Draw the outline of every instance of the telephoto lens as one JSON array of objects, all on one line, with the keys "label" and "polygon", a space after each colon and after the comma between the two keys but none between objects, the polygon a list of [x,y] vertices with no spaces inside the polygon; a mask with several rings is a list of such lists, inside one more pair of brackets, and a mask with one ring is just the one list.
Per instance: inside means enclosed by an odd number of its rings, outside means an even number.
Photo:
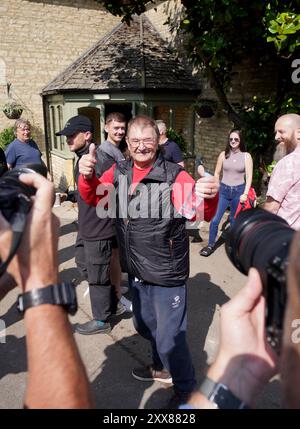
[{"label": "telephoto lens", "polygon": [[237,217],[233,227],[230,231],[225,246],[228,257],[236,268],[241,272],[247,275],[250,268],[253,267],[257,269],[262,280],[264,295],[266,299],[266,323],[267,337],[269,342],[275,350],[279,353],[282,333],[284,313],[286,301],[286,279],[288,260],[289,248],[295,232],[287,223],[284,219],[280,217],[262,209],[254,208],[240,213]]}]

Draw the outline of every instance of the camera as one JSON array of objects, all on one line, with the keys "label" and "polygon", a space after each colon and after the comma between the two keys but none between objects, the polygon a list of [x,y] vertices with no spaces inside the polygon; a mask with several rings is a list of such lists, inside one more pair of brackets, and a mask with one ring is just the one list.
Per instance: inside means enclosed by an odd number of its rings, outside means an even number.
[{"label": "camera", "polygon": [[30,197],[34,195],[36,190],[32,187],[25,184],[19,181],[19,176],[24,173],[38,173],[47,178],[47,170],[44,165],[36,164],[27,164],[19,168],[14,168],[3,175],[0,179],[0,210],[8,222],[12,219],[17,212],[22,211],[29,211],[31,207],[31,201]]},{"label": "camera", "polygon": [[266,325],[267,339],[270,345],[279,353],[280,349],[287,292],[286,293],[288,257],[290,245],[292,241],[295,231],[287,223],[284,219],[280,217],[262,209],[255,208],[244,211],[238,215],[234,224],[229,233],[225,246],[227,255],[235,267],[242,273],[247,275],[250,268],[253,267],[257,269],[260,275],[263,286],[263,292],[266,299]]},{"label": "camera", "polygon": [[32,205],[31,195],[32,197],[36,191],[34,187],[26,185],[19,180],[19,176],[24,173],[38,173],[47,178],[47,170],[45,166],[40,164],[28,164],[18,168],[14,168],[3,175],[0,179],[0,209],[2,214],[11,226],[13,234],[10,252],[8,257],[5,262],[0,261],[0,276],[4,273],[9,263],[15,254],[20,244],[23,232],[26,225],[26,219]]}]

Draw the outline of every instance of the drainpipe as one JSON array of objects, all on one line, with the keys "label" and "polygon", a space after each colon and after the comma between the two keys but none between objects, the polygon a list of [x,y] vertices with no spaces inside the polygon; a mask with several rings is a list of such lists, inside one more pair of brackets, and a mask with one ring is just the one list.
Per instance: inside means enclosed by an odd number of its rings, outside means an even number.
[{"label": "drainpipe", "polygon": [[46,99],[44,95],[42,95],[43,116],[44,126],[45,140],[46,160],[48,170],[52,176],[52,167],[50,163],[50,148],[48,136],[49,126],[48,128],[47,111],[48,105]]}]

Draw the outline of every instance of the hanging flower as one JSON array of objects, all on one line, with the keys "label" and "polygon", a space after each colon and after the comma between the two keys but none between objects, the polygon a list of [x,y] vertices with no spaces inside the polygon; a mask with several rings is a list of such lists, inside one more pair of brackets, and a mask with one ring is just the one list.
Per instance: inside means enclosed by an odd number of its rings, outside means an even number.
[{"label": "hanging flower", "polygon": [[10,119],[19,119],[23,111],[23,106],[18,103],[14,101],[10,101],[3,105],[2,108],[3,113]]}]

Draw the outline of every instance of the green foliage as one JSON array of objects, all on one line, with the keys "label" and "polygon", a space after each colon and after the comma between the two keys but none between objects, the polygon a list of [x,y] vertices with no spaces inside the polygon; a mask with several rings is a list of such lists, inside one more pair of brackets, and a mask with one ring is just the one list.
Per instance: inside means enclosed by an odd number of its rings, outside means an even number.
[{"label": "green foliage", "polygon": [[173,128],[168,128],[167,132],[167,136],[169,139],[174,141],[180,148],[184,156],[188,155],[187,154],[187,143],[183,136]]},{"label": "green foliage", "polygon": [[[288,94],[295,90],[291,78],[291,60],[297,56],[300,43],[299,36],[300,25],[299,18],[299,0],[184,0],[180,2],[185,6],[180,17],[168,17],[167,23],[174,34],[184,33],[185,37],[181,48],[200,72],[205,74],[211,86],[215,90],[221,109],[228,114],[228,118],[237,126],[243,128],[249,149],[258,161],[260,154],[266,155],[270,152],[274,140],[273,135],[273,128],[276,117],[280,114],[299,111],[299,104]],[[277,92],[272,99],[262,99],[254,98],[250,106],[242,106],[238,109],[229,102],[226,91],[234,75],[234,68],[250,59],[257,64],[262,70],[270,64],[277,65],[278,74],[269,78],[274,79]],[[104,5],[110,12],[123,16],[123,20],[129,21],[132,13],[141,14],[145,9],[146,0],[118,0],[116,1],[104,1]]]},{"label": "green foliage", "polygon": [[8,145],[15,139],[14,130],[13,126],[8,128],[6,128],[1,132],[0,133],[0,146],[4,151]]},{"label": "green foliage", "polygon": [[[203,57],[200,62],[206,67],[210,66],[217,70],[225,66],[225,73],[230,73],[230,66],[232,62],[237,61],[242,51],[249,47],[253,50],[261,50],[261,46],[256,43],[259,38],[264,46],[266,41],[274,43],[278,52],[287,49],[289,53],[294,51],[299,44],[299,38],[297,41],[297,33],[300,28],[299,16],[296,12],[297,0],[269,0],[268,2],[259,0],[203,0],[180,0],[185,7],[185,11],[179,26],[187,33],[190,39],[190,54],[194,55],[194,60],[199,63],[199,56]],[[95,0],[102,5],[115,16],[121,16],[123,21],[130,23],[134,14],[139,15],[146,11],[146,5],[150,3],[155,4],[155,0]],[[233,54],[230,61],[230,53]]]},{"label": "green foliage", "polygon": [[271,176],[271,175],[276,164],[276,161],[272,161],[272,163],[266,166],[266,170],[269,176]]},{"label": "green foliage", "polygon": [[274,101],[269,98],[267,99],[261,99],[254,97],[251,105],[241,109],[240,114],[246,125],[243,130],[244,135],[247,143],[247,148],[254,157],[259,153],[263,153],[273,140],[274,118],[277,107]]},{"label": "green foliage", "polygon": [[300,102],[295,100],[293,97],[286,98],[281,105],[280,109],[278,109],[278,105],[274,98],[259,98],[254,96],[251,105],[241,109],[240,114],[245,124],[243,131],[249,152],[253,155],[254,159],[257,160],[259,155],[265,154],[272,149],[274,138],[274,126],[275,118],[280,115],[293,112],[296,112],[300,110]]},{"label": "green foliage", "polygon": [[263,2],[259,1],[253,1],[249,2],[222,0],[217,1],[213,0],[203,0],[199,1],[181,0],[186,7],[183,18],[180,24],[180,28],[184,31],[187,37],[187,48],[189,57],[192,59],[194,64],[209,72],[209,70],[213,70],[222,84],[225,85],[230,82],[232,75],[232,71],[233,65],[239,63],[245,54],[245,49],[247,49],[247,55],[251,55],[251,51],[257,48],[257,38],[262,38],[264,31],[263,26],[257,18],[262,14]]},{"label": "green foliage", "polygon": [[267,42],[274,42],[276,49],[278,53],[285,53],[289,54],[293,53],[298,46],[300,46],[300,39],[299,35],[300,27],[300,14],[296,14],[291,12],[285,12],[283,13],[278,13],[275,19],[270,20],[268,24],[268,31],[273,35],[267,37]]},{"label": "green foliage", "polygon": [[99,3],[103,4],[106,9],[111,13],[116,16],[121,16],[123,22],[127,22],[129,25],[132,18],[132,15],[137,14],[139,15],[146,11],[145,5],[148,3],[156,3],[152,0],[95,0]]}]

